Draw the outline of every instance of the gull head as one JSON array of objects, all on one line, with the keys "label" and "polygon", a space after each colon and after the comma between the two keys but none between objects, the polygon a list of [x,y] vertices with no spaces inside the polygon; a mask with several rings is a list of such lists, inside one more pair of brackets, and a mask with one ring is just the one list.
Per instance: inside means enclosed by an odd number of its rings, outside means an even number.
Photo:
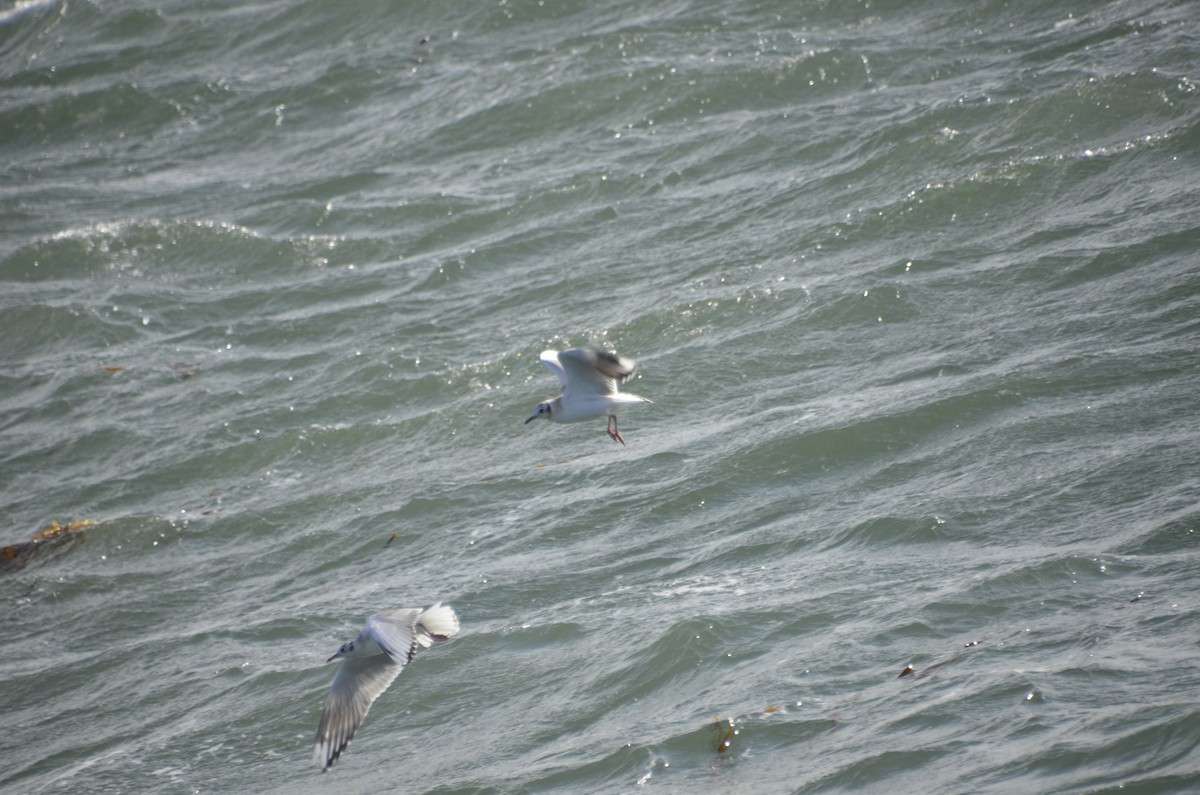
[{"label": "gull head", "polygon": [[532,414],[525,420],[525,424],[539,418],[551,419],[553,401],[544,401],[538,405]]},{"label": "gull head", "polygon": [[337,650],[326,662],[331,662],[336,659],[344,657],[353,654],[355,650],[355,646],[353,641],[342,644]]}]

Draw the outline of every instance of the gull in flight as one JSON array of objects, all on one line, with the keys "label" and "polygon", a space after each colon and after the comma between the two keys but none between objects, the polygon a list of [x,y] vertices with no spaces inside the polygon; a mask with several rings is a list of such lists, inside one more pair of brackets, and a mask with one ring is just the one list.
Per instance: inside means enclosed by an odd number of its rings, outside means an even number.
[{"label": "gull in flight", "polygon": [[559,352],[548,349],[540,354],[540,361],[558,377],[560,396],[539,403],[525,424],[541,417],[561,424],[608,416],[608,434],[614,441],[626,444],[618,430],[616,412],[618,407],[652,402],[648,399],[637,395],[618,393],[618,384],[625,382],[634,374],[637,365],[634,361],[609,352],[583,348],[576,348]]},{"label": "gull in flight", "polygon": [[376,698],[383,693],[415,655],[418,647],[429,647],[435,642],[449,639],[459,632],[458,618],[450,607],[437,603],[427,609],[403,608],[379,613],[368,618],[362,631],[354,640],[344,644],[327,661],[342,660],[324,707],[317,734],[313,758],[327,771],[347,747]]}]

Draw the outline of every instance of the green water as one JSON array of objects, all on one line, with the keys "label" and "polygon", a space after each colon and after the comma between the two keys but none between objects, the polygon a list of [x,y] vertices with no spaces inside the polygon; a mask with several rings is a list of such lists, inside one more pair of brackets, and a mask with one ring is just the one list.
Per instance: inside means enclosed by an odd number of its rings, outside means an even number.
[{"label": "green water", "polygon": [[[1067,10],[1029,2],[483,3],[361,2],[7,3],[0,7],[0,541],[17,551],[0,565],[3,792],[1107,792],[1187,792],[1200,787],[1196,652],[1200,445],[1196,353],[1200,331],[1200,94],[1194,85],[1198,33],[1189,3],[1090,3]],[[462,635],[421,654],[375,705],[349,750],[324,777],[309,757],[334,666],[323,662],[377,610],[439,601],[458,610]],[[641,365],[629,390],[655,401],[621,414],[622,449],[596,424],[521,423],[556,387],[538,352],[581,344],[612,348]],[[30,550],[35,532],[73,519],[96,522]]]}]

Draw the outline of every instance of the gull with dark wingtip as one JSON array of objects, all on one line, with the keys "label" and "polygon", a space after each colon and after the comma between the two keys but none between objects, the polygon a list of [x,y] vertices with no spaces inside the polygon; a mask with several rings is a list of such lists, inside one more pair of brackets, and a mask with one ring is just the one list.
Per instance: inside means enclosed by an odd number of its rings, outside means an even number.
[{"label": "gull with dark wingtip", "polygon": [[344,751],[363,721],[370,707],[415,656],[418,647],[429,647],[436,641],[448,640],[459,632],[459,620],[451,608],[438,603],[426,609],[404,608],[379,613],[368,618],[362,631],[355,640],[343,644],[327,662],[341,658],[341,665],[331,687],[319,725],[314,752],[315,759],[326,772]]},{"label": "gull with dark wingtip", "polygon": [[608,434],[614,441],[626,444],[617,427],[616,410],[621,407],[653,402],[641,396],[618,392],[618,385],[630,379],[636,370],[636,362],[613,353],[587,348],[576,348],[558,352],[550,349],[541,353],[540,360],[559,380],[560,396],[540,403],[525,423],[541,418],[561,423],[578,422],[608,416]]}]

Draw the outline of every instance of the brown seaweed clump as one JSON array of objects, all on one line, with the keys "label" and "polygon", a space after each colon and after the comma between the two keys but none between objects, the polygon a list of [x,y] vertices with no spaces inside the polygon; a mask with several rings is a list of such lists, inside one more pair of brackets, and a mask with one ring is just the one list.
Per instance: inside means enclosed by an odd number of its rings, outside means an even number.
[{"label": "brown seaweed clump", "polygon": [[27,565],[38,555],[50,549],[61,547],[66,544],[72,544],[81,540],[83,530],[98,525],[93,520],[78,520],[62,524],[55,520],[45,528],[36,533],[30,541],[0,547],[0,571],[21,569]]},{"label": "brown seaweed clump", "polygon": [[718,740],[717,739],[716,750],[719,753],[723,753],[731,747],[734,739],[740,732],[733,719],[725,719],[718,717],[714,719],[714,726],[716,727]]}]

